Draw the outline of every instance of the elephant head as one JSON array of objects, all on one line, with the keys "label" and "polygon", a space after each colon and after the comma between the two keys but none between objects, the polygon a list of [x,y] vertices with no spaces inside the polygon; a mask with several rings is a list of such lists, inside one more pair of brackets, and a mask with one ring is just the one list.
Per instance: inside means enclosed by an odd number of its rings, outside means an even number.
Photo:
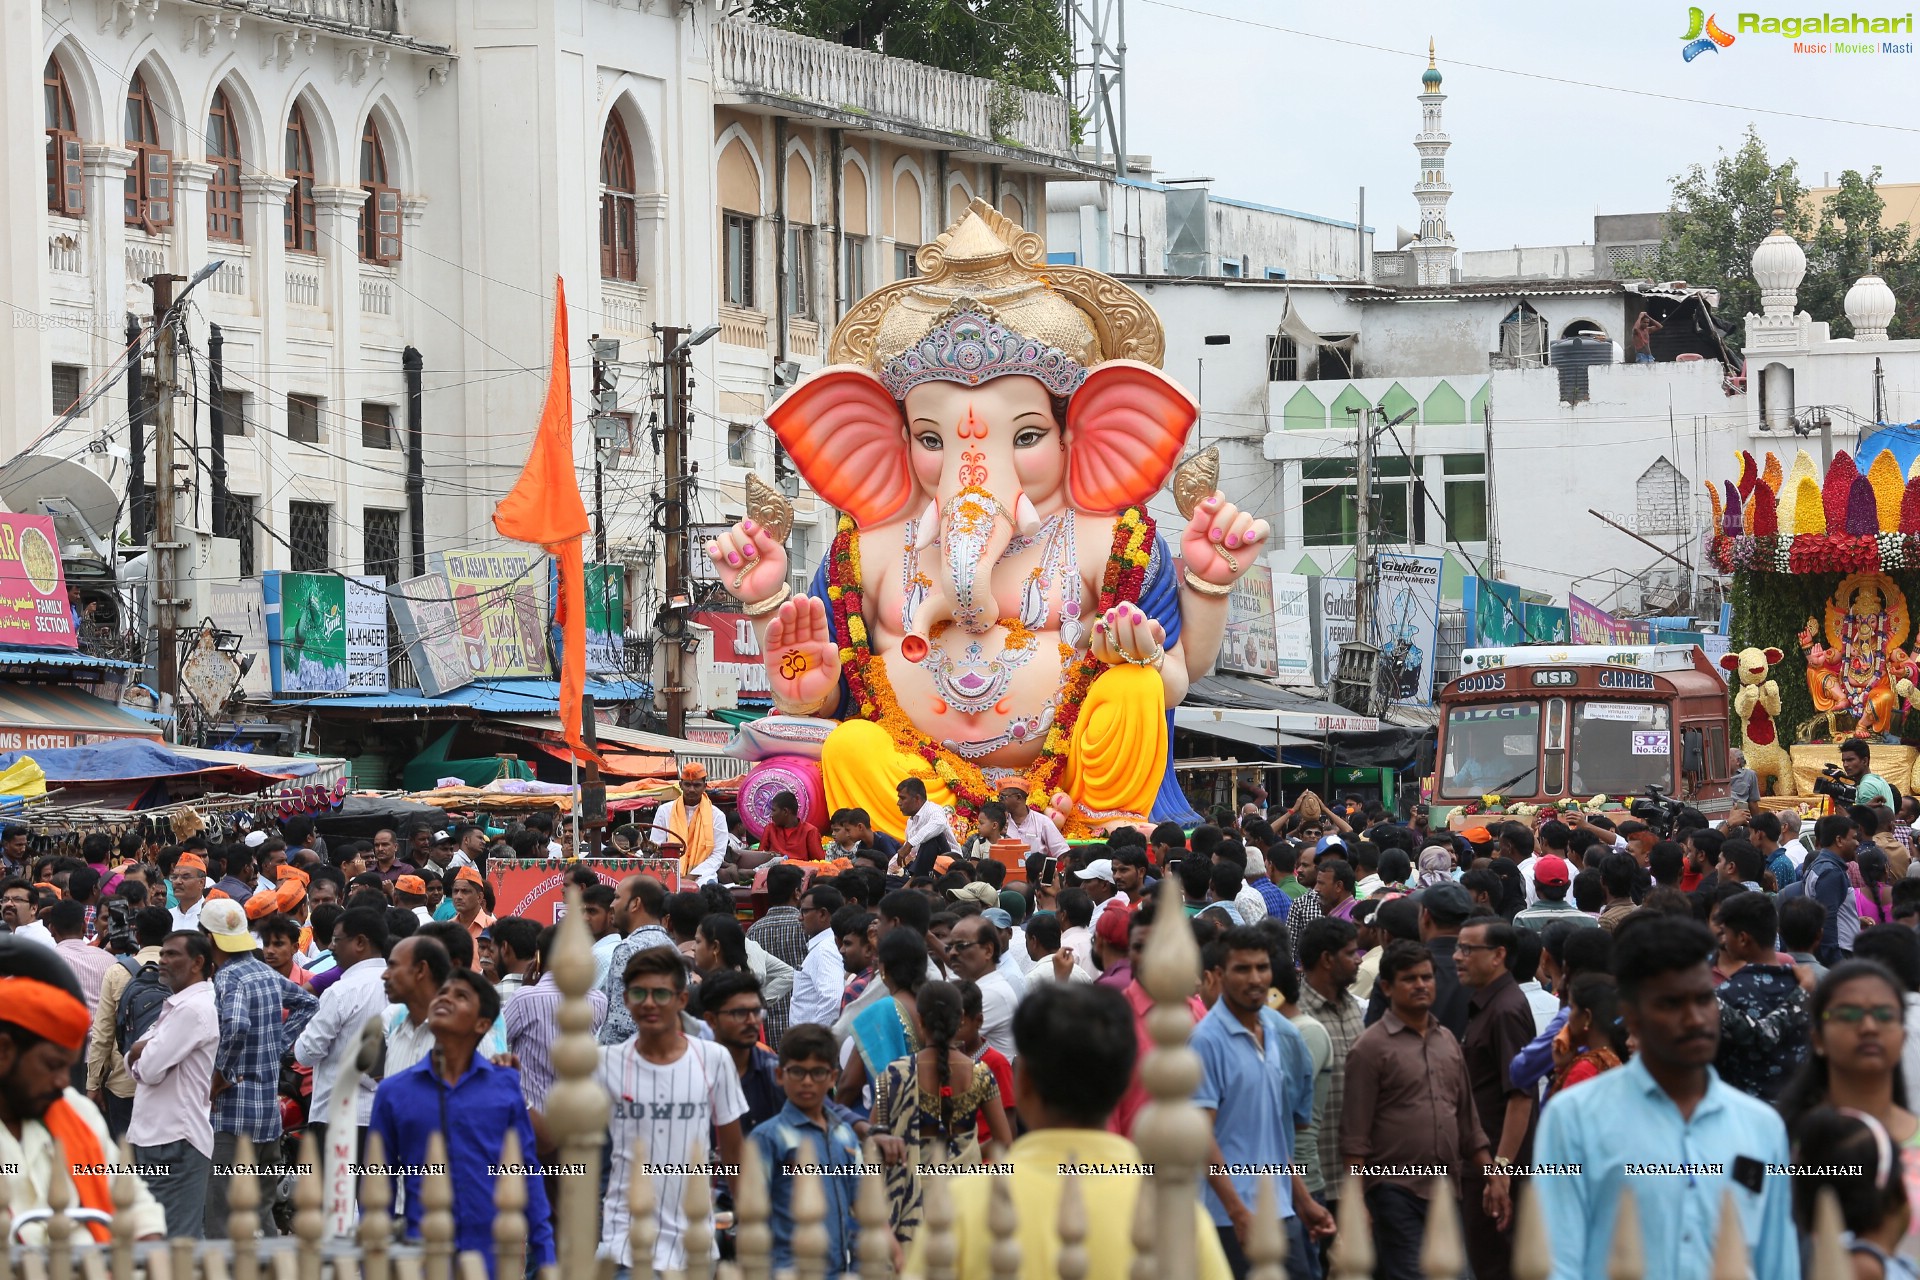
[{"label": "elephant head", "polygon": [[972,383],[936,377],[918,381],[900,399],[883,378],[859,366],[833,366],[814,375],[779,403],[767,419],[811,487],[865,530],[914,520],[914,546],[938,549],[933,589],[905,646],[912,651],[934,625],[945,620],[975,634],[989,631],[1003,612],[994,602],[1017,599],[1017,582],[995,582],[994,568],[1016,535],[1036,533],[1044,519],[1066,508],[1087,515],[1110,515],[1144,502],[1161,487],[1175,464],[1197,413],[1191,399],[1159,370],[1136,360],[1112,360],[1073,374],[1071,394],[1062,399],[1059,384],[1013,370]]}]

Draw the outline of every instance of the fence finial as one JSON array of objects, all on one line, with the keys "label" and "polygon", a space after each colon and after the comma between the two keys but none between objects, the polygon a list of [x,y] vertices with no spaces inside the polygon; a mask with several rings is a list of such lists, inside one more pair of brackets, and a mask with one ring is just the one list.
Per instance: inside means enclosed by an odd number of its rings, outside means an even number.
[{"label": "fence finial", "polygon": [[1148,1213],[1161,1233],[1154,1252],[1161,1275],[1188,1276],[1198,1273],[1197,1219],[1193,1209],[1212,1136],[1210,1124],[1192,1099],[1201,1078],[1201,1061],[1188,1044],[1194,1022],[1188,1002],[1199,986],[1200,956],[1186,918],[1177,877],[1165,878],[1138,979],[1155,1001],[1146,1025],[1154,1045],[1141,1064],[1141,1081],[1152,1099],[1135,1120],[1134,1136],[1144,1161],[1154,1169],[1147,1182]]},{"label": "fence finial", "polygon": [[684,1280],[710,1280],[714,1273],[711,1179],[706,1172],[709,1157],[706,1141],[703,1135],[691,1142],[685,1163],[695,1171],[685,1178],[684,1193],[685,1227],[682,1237],[685,1255]]},{"label": "fence finial", "polygon": [[1748,1280],[1750,1273],[1749,1254],[1743,1232],[1742,1222],[1732,1187],[1724,1188],[1720,1209],[1720,1216],[1709,1280]]},{"label": "fence finial", "polygon": [[1142,1179],[1131,1225],[1131,1237],[1134,1249],[1134,1255],[1127,1280],[1165,1280],[1158,1268],[1156,1252],[1159,1232],[1150,1211],[1154,1205],[1148,1191],[1150,1181]]},{"label": "fence finial", "polygon": [[557,1162],[584,1169],[584,1175],[560,1179],[560,1205],[554,1207],[562,1230],[556,1255],[561,1275],[573,1280],[593,1275],[600,1215],[596,1209],[601,1153],[609,1130],[610,1099],[596,1079],[600,1059],[588,994],[595,982],[592,942],[582,911],[582,890],[570,884],[566,891],[566,913],[559,924],[549,967],[562,994],[551,1058],[556,1080],[546,1099],[545,1123],[557,1147]]},{"label": "fence finial", "polygon": [[1342,1184],[1338,1201],[1337,1232],[1331,1254],[1330,1280],[1371,1280],[1375,1261],[1370,1220],[1364,1201],[1364,1186],[1361,1179],[1350,1174]]},{"label": "fence finial", "polygon": [[1622,1185],[1613,1230],[1613,1238],[1607,1264],[1607,1280],[1644,1280],[1645,1267],[1637,1202],[1631,1185]]},{"label": "fence finial", "polygon": [[818,1173],[807,1172],[794,1176],[790,1206],[794,1225],[792,1247],[796,1280],[823,1280],[831,1273],[837,1280],[841,1269],[836,1265],[829,1272],[829,1235],[826,1225],[827,1202]]},{"label": "fence finial", "polygon": [[260,1231],[258,1211],[261,1198],[255,1150],[250,1136],[243,1134],[237,1136],[231,1174],[228,1180],[228,1208],[227,1234],[232,1246],[231,1280],[258,1280],[258,1255],[254,1242]]},{"label": "fence finial", "polygon": [[741,1175],[734,1200],[735,1216],[735,1256],[744,1280],[771,1280],[772,1256],[771,1209],[769,1191],[769,1173],[755,1143],[743,1143]]},{"label": "fence finial", "polygon": [[[922,1260],[926,1269],[924,1280],[955,1280],[958,1252],[955,1231],[955,1215],[948,1173],[935,1173],[923,1179],[923,1206],[920,1230],[926,1242]],[[914,1158],[910,1150],[907,1158]]]},{"label": "fence finial", "polygon": [[987,1250],[991,1280],[1020,1280],[1022,1273],[1022,1252],[1018,1233],[1019,1218],[1012,1194],[1010,1177],[995,1176],[990,1179],[987,1222],[992,1242]]},{"label": "fence finial", "polygon": [[131,1146],[123,1137],[118,1150],[118,1158],[125,1171],[110,1181],[109,1194],[114,1210],[114,1219],[111,1229],[111,1267],[113,1280],[135,1280],[134,1246],[136,1229],[133,1219],[133,1207],[137,1199],[137,1184],[130,1172],[133,1161]]},{"label": "fence finial", "polygon": [[312,1128],[303,1133],[299,1148],[300,1171],[296,1178],[293,1196],[295,1209],[293,1231],[299,1242],[296,1261],[298,1280],[320,1280],[321,1243],[325,1230],[324,1199],[318,1141]]},{"label": "fence finial", "polygon": [[1086,1247],[1088,1224],[1082,1180],[1069,1177],[1061,1180],[1061,1192],[1057,1225],[1060,1247],[1057,1265],[1059,1280],[1086,1280],[1090,1273],[1090,1262]]},{"label": "fence finial", "polygon": [[656,1190],[652,1177],[643,1171],[647,1156],[644,1140],[636,1135],[631,1154],[628,1194],[629,1224],[629,1242],[632,1280],[654,1280],[655,1273],[654,1262],[659,1226],[656,1210]]},{"label": "fence finial", "polygon": [[1247,1280],[1285,1280],[1284,1262],[1287,1240],[1280,1226],[1280,1219],[1273,1178],[1264,1176],[1257,1179],[1253,1221],[1244,1248],[1248,1263]]},{"label": "fence finial", "polygon": [[50,1175],[47,1196],[48,1206],[52,1215],[46,1223],[48,1274],[51,1280],[71,1280],[73,1268],[72,1237],[76,1224],[67,1214],[74,1201],[74,1189],[64,1144],[56,1138],[52,1143],[49,1157]]},{"label": "fence finial", "polygon": [[448,1168],[448,1149],[445,1135],[437,1129],[429,1133],[426,1158],[428,1169],[420,1184],[422,1212],[420,1227],[425,1280],[454,1280],[454,1246],[456,1226],[453,1216],[453,1190]]},{"label": "fence finial", "polygon": [[1522,1185],[1514,1207],[1515,1221],[1513,1232],[1512,1280],[1548,1280],[1552,1267],[1551,1252],[1536,1182],[1529,1180]]},{"label": "fence finial", "polygon": [[[854,1209],[860,1228],[858,1251],[860,1280],[891,1280],[893,1273],[890,1244],[893,1239],[889,1201],[882,1174],[866,1170],[860,1175]],[[876,1146],[871,1137],[863,1148],[863,1161],[875,1170],[880,1164]]]},{"label": "fence finial", "polygon": [[363,1156],[366,1167],[362,1172],[358,1189],[360,1212],[358,1231],[362,1252],[362,1280],[389,1280],[391,1269],[389,1250],[392,1229],[391,1204],[384,1140],[378,1132],[369,1132]]},{"label": "fence finial", "polygon": [[495,1255],[495,1275],[505,1278],[525,1275],[530,1226],[525,1212],[528,1202],[527,1176],[518,1170],[524,1160],[518,1131],[510,1127],[505,1133],[500,1159],[507,1172],[495,1180],[495,1212],[493,1228]]},{"label": "fence finial", "polygon": [[1458,1205],[1452,1179],[1438,1176],[1434,1181],[1420,1261],[1426,1280],[1458,1280],[1465,1270],[1464,1240]]},{"label": "fence finial", "polygon": [[1842,1238],[1844,1228],[1842,1215],[1836,1193],[1829,1187],[1818,1191],[1815,1205],[1810,1262],[1809,1280],[1850,1280],[1854,1274],[1846,1246]]}]

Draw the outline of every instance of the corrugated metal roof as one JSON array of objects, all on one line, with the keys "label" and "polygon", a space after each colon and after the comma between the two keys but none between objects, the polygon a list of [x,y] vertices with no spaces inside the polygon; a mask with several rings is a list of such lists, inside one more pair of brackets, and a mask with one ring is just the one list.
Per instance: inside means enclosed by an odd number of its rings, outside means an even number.
[{"label": "corrugated metal roof", "polygon": [[[318,709],[405,710],[446,714],[468,712],[492,715],[548,715],[558,710],[559,683],[555,681],[529,679],[481,681],[432,698],[415,689],[395,689],[385,693],[333,697],[281,699],[282,703]],[[588,679],[584,691],[605,705],[641,699],[639,684]]]},{"label": "corrugated metal roof", "polygon": [[34,666],[112,670],[139,670],[142,664],[103,657],[70,650],[0,648],[0,666]]},{"label": "corrugated metal roof", "polygon": [[80,734],[99,737],[158,738],[156,727],[132,715],[115,704],[93,696],[71,685],[13,682],[0,684],[0,726],[13,730],[60,734]]}]

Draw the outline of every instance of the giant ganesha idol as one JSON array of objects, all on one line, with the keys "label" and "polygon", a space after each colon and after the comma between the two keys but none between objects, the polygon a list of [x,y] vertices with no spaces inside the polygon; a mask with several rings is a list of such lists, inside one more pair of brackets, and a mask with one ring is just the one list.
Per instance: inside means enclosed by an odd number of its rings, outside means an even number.
[{"label": "giant ganesha idol", "polygon": [[1173,485],[1185,521],[1176,558],[1145,506],[1174,472],[1197,413],[1193,400],[1158,369],[1165,341],[1157,316],[1138,294],[1099,272],[1047,264],[1042,241],[979,200],[917,257],[921,275],[883,287],[856,304],[831,336],[830,363],[780,400],[767,419],[808,484],[842,513],[828,558],[806,596],[790,596],[784,541],[790,512],[761,485],[750,485],[749,516],[707,546],[722,581],[757,628],[776,712],[759,730],[773,740],[812,737],[825,807],[864,807],[878,829],[904,834],[895,786],[914,775],[964,829],[1005,782],[1016,782],[1071,835],[1193,815],[1173,779],[1168,750],[1173,706],[1216,659],[1232,584],[1257,562],[1270,529],[1216,492],[1207,458],[1190,460]]}]

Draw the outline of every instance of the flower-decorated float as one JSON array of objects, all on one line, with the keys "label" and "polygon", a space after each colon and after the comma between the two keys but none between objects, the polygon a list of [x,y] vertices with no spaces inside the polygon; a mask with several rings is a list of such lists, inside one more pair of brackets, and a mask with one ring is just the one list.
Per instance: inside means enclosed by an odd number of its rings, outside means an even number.
[{"label": "flower-decorated float", "polygon": [[[1164,819],[1196,821],[1170,770],[1171,711],[1217,656],[1232,585],[1263,556],[1269,527],[1219,494],[1207,454],[1179,463],[1197,411],[1190,396],[1158,369],[1165,341],[1158,317],[1137,293],[1099,272],[1046,263],[1043,241],[979,200],[918,256],[919,276],[884,286],[856,304],[830,337],[829,363],[780,400],[767,419],[807,484],[841,513],[830,551],[804,596],[790,593],[785,542],[792,512],[776,493],[750,482],[747,518],[707,546],[721,582],[755,625],[777,714],[743,730],[735,749],[756,762],[742,789],[742,819],[753,830],[772,794],[792,789],[822,829],[834,808],[864,807],[877,829],[903,836],[896,784],[914,776],[963,831],[1005,785],[1018,787],[1071,836]],[[1146,509],[1169,477],[1185,524],[1165,535]]]},{"label": "flower-decorated float", "polygon": [[1880,449],[1864,469],[1846,452],[1837,453],[1823,475],[1805,450],[1784,470],[1776,455],[1741,454],[1738,479],[1707,485],[1715,531],[1706,550],[1712,567],[1731,576],[1732,650],[1766,669],[1766,680],[1748,679],[1744,666],[1733,687],[1736,727],[1773,737],[1759,747],[1785,748],[1790,759],[1789,798],[1769,802],[1771,807],[1820,802],[1813,785],[1839,759],[1838,744],[1851,736],[1871,743],[1871,769],[1903,793],[1912,790],[1920,736],[1920,699],[1909,598],[1920,586],[1920,463],[1907,475],[1891,452]]}]

